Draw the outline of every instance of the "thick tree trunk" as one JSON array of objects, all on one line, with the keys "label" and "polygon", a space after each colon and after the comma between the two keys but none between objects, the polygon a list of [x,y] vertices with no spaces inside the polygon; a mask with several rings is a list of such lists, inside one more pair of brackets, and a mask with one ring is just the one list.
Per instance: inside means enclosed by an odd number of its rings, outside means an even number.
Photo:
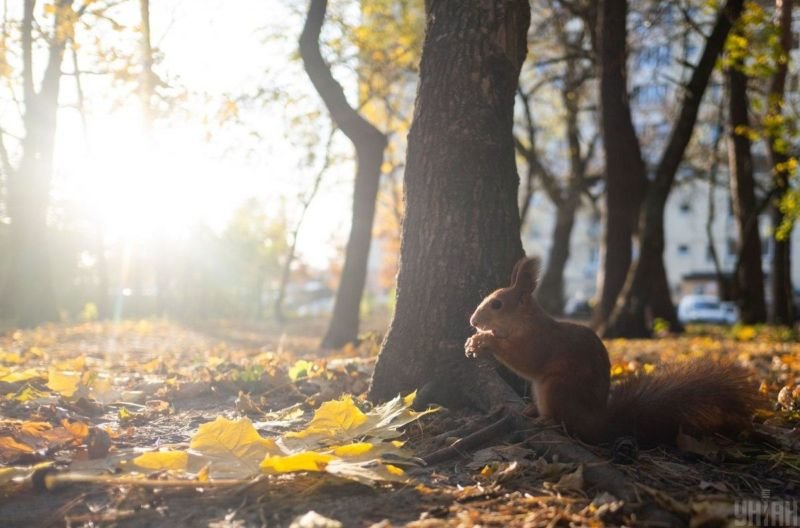
[{"label": "thick tree trunk", "polygon": [[564,288],[564,271],[569,260],[571,236],[573,230],[577,208],[579,204],[579,196],[570,196],[568,200],[556,209],[556,219],[551,237],[552,243],[550,249],[546,268],[535,295],[543,308],[552,315],[559,315],[563,313],[565,301]]},{"label": "thick tree trunk", "polygon": [[[772,294],[772,323],[784,325],[793,325],[795,313],[794,300],[794,292],[791,275],[791,226],[788,231],[775,238],[772,259],[771,288]],[[769,91],[770,103],[770,114],[776,116],[782,115],[786,81],[793,42],[792,23],[793,0],[776,0],[776,7],[779,13],[781,33],[780,42],[782,50],[786,55],[786,61],[780,64],[772,80]],[[789,160],[784,148],[776,148],[776,138],[768,137],[770,157],[772,167],[776,196],[770,210],[772,225],[776,229],[786,223],[786,218],[779,206],[789,189],[789,177],[785,163]]]},{"label": "thick tree trunk", "polygon": [[[52,170],[61,70],[66,40],[55,35],[51,40],[47,63],[39,92],[34,89],[32,41],[35,1],[26,0],[24,4],[22,31],[23,59],[23,95],[25,103],[24,127],[25,133],[19,166],[8,178],[8,210],[11,221],[9,228],[9,266],[0,303],[0,316],[15,320],[18,325],[28,327],[56,319],[58,315],[52,286],[47,225],[47,218]],[[70,7],[73,0],[58,0],[57,7]],[[56,15],[53,28],[58,28],[62,21],[60,16]]]},{"label": "thick tree trunk", "polygon": [[523,255],[519,235],[518,184],[512,132],[514,96],[522,63],[526,55],[530,10],[527,0],[500,0],[493,2],[470,0],[458,2],[428,2],[428,24],[422,57],[420,79],[413,122],[409,137],[405,177],[406,213],[403,229],[395,315],[379,356],[369,393],[371,400],[383,400],[412,389],[424,388],[424,398],[448,405],[470,405],[483,408],[502,399],[503,390],[497,374],[465,359],[463,345],[470,333],[468,318],[483,296],[495,288],[507,285],[514,262]]},{"label": "thick tree trunk", "polygon": [[646,317],[646,308],[653,307],[667,311],[665,319],[672,321],[677,319],[674,308],[668,309],[664,291],[665,274],[663,261],[664,239],[664,209],[679,166],[694,129],[700,104],[717,60],[732,26],[741,13],[744,0],[729,0],[720,12],[697,65],[685,88],[679,114],[673,128],[667,145],[657,167],[654,180],[649,184],[640,216],[640,252],[638,260],[630,270],[619,300],[607,324],[602,330],[603,337],[641,337],[650,335],[651,329]]},{"label": "thick tree trunk", "polygon": [[332,317],[321,345],[325,348],[338,348],[357,339],[359,326],[360,305],[366,280],[367,266],[384,149],[387,143],[386,136],[361,116],[347,101],[342,88],[332,75],[320,52],[319,37],[327,9],[327,0],[311,0],[305,24],[298,43],[306,72],[326,106],[334,122],[355,146],[357,167],[355,177],[351,229],[345,252],[345,260],[339,285],[337,290]]},{"label": "thick tree trunk", "polygon": [[731,68],[726,72],[730,88],[729,105],[729,118],[730,122],[728,144],[730,183],[739,240],[739,263],[734,277],[742,322],[746,324],[762,323],[766,321],[766,305],[764,295],[764,281],[761,257],[761,240],[759,231],[758,210],[755,193],[755,182],[750,140],[745,130],[749,129],[747,85],[747,76],[736,68]]},{"label": "thick tree trunk", "polygon": [[600,297],[594,316],[594,323],[597,327],[607,320],[623,287],[632,259],[632,244],[639,210],[646,188],[646,171],[637,137],[633,125],[629,103],[626,61],[627,57],[626,42],[627,37],[626,22],[628,9],[627,0],[603,0],[599,9],[597,37],[599,50],[601,124],[606,163],[605,217],[605,231],[602,249],[602,270],[598,277]]}]

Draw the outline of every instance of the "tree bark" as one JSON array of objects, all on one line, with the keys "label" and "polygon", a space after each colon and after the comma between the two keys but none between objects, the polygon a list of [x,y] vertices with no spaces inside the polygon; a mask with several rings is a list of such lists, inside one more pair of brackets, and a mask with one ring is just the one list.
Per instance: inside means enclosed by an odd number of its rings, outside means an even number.
[{"label": "tree bark", "polygon": [[730,67],[726,72],[730,90],[729,103],[729,118],[730,122],[728,144],[730,184],[739,241],[739,262],[735,276],[737,297],[742,322],[746,324],[762,323],[766,321],[766,305],[764,295],[764,281],[761,256],[761,242],[758,218],[759,212],[755,194],[755,184],[751,144],[748,134],[750,126],[748,113],[747,78],[745,74],[735,67]]},{"label": "tree bark", "polygon": [[22,152],[18,167],[9,175],[7,201],[11,223],[9,227],[9,264],[0,306],[0,316],[15,320],[18,325],[28,327],[58,318],[50,268],[47,218],[52,171],[61,69],[66,42],[65,38],[59,35],[57,29],[62,22],[59,10],[71,7],[73,0],[60,0],[56,2],[57,9],[48,54],[48,60],[39,90],[35,90],[33,78],[33,33],[35,0],[25,0],[22,25],[24,121],[25,135],[22,144]]},{"label": "tree bark", "polygon": [[[767,137],[776,195],[770,210],[772,225],[776,230],[785,224],[789,225],[788,230],[775,237],[772,259],[771,287],[772,323],[790,326],[794,324],[795,311],[794,302],[794,291],[791,274],[791,236],[792,226],[779,206],[789,190],[789,175],[785,164],[788,159],[785,149],[776,147],[776,138]],[[782,116],[786,82],[793,43],[792,22],[793,0],[776,0],[776,9],[779,13],[780,37],[780,47],[787,60],[779,64],[770,84],[769,95],[770,104],[769,115]]]},{"label": "tree bark", "polygon": [[646,170],[631,116],[627,84],[626,49],[627,32],[626,23],[628,8],[628,0],[603,0],[599,9],[597,38],[598,44],[600,88],[600,116],[606,163],[605,222],[605,230],[602,248],[602,272],[598,275],[600,298],[594,316],[594,326],[600,326],[607,320],[623,287],[632,260],[633,242],[639,210],[645,191],[647,181]]},{"label": "tree bark", "polygon": [[356,154],[356,170],[350,235],[346,246],[345,259],[339,286],[337,290],[332,317],[322,343],[323,348],[339,348],[358,339],[360,305],[366,280],[367,266],[384,150],[387,144],[386,136],[371,124],[349,105],[342,87],[334,78],[320,51],[319,38],[327,9],[327,0],[311,0],[305,24],[299,40],[300,53],[306,72],[329,112],[334,123],[353,143]]},{"label": "tree bark", "polygon": [[409,137],[405,177],[406,213],[403,229],[395,315],[378,358],[369,394],[371,400],[384,400],[403,392],[423,387],[427,399],[451,406],[465,405],[484,408],[505,398],[498,375],[465,359],[463,344],[470,333],[468,318],[483,296],[495,288],[507,285],[512,267],[523,254],[519,233],[518,178],[514,157],[513,106],[520,69],[526,55],[530,9],[527,0],[500,0],[493,2],[472,0],[456,2],[429,2],[426,32],[415,111]]},{"label": "tree bark", "polygon": [[[686,86],[678,117],[673,126],[669,140],[657,167],[654,180],[648,185],[639,223],[640,251],[638,260],[630,270],[618,302],[607,324],[600,332],[606,337],[644,337],[652,334],[646,315],[646,308],[653,305],[665,309],[663,282],[665,278],[663,258],[664,242],[664,209],[678,169],[693,132],[700,104],[717,60],[732,26],[741,14],[744,0],[729,0],[718,15],[711,33],[707,39],[701,57]],[[677,319],[673,305],[666,318],[670,322]],[[652,303],[659,295],[662,299]]]}]

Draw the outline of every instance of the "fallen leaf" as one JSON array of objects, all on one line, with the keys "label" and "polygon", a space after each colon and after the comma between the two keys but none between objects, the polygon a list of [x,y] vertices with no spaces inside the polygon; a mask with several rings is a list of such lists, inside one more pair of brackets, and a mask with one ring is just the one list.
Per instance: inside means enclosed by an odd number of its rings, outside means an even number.
[{"label": "fallen leaf", "polygon": [[229,476],[247,476],[257,473],[258,466],[267,455],[274,454],[283,454],[273,439],[263,438],[254,427],[251,421],[245,418],[233,420],[220,416],[215,421],[200,425],[197,432],[192,438],[190,444],[190,449],[199,454],[210,459],[212,473],[218,474],[222,472]]},{"label": "fallen leaf", "polygon": [[157,451],[144,453],[131,461],[136,465],[142,468],[152,470],[184,470],[187,466],[189,457],[187,453],[183,451]]},{"label": "fallen leaf", "polygon": [[261,463],[260,466],[263,471],[269,473],[286,473],[304,471],[324,471],[329,462],[336,460],[336,456],[310,451],[284,456],[275,456],[267,455]]}]

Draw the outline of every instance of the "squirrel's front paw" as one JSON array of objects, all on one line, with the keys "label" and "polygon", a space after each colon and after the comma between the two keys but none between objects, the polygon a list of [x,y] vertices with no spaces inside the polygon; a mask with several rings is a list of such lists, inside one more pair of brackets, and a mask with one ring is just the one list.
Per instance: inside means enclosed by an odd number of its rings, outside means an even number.
[{"label": "squirrel's front paw", "polygon": [[465,355],[469,358],[476,358],[491,353],[491,344],[493,337],[491,333],[487,332],[478,332],[468,339],[465,344]]}]

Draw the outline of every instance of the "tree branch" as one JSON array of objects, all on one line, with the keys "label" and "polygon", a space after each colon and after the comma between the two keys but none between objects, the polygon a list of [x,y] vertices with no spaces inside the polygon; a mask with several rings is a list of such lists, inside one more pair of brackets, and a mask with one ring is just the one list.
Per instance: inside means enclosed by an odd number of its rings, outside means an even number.
[{"label": "tree branch", "polygon": [[386,136],[361,116],[347,101],[343,88],[333,76],[322,56],[319,44],[319,39],[327,8],[327,0],[311,0],[309,6],[307,17],[299,41],[299,50],[306,71],[311,81],[331,115],[338,128],[359,148],[359,144],[365,141],[371,144],[381,144],[383,149],[386,143]]},{"label": "tree branch", "polygon": [[694,129],[700,104],[717,60],[722,50],[728,34],[735,20],[739,18],[743,8],[743,0],[728,0],[725,6],[721,9],[711,33],[707,40],[700,59],[686,87],[678,118],[673,127],[668,144],[664,151],[656,171],[656,175],[653,185],[661,190],[666,200],[666,193],[673,183],[676,173]]}]

